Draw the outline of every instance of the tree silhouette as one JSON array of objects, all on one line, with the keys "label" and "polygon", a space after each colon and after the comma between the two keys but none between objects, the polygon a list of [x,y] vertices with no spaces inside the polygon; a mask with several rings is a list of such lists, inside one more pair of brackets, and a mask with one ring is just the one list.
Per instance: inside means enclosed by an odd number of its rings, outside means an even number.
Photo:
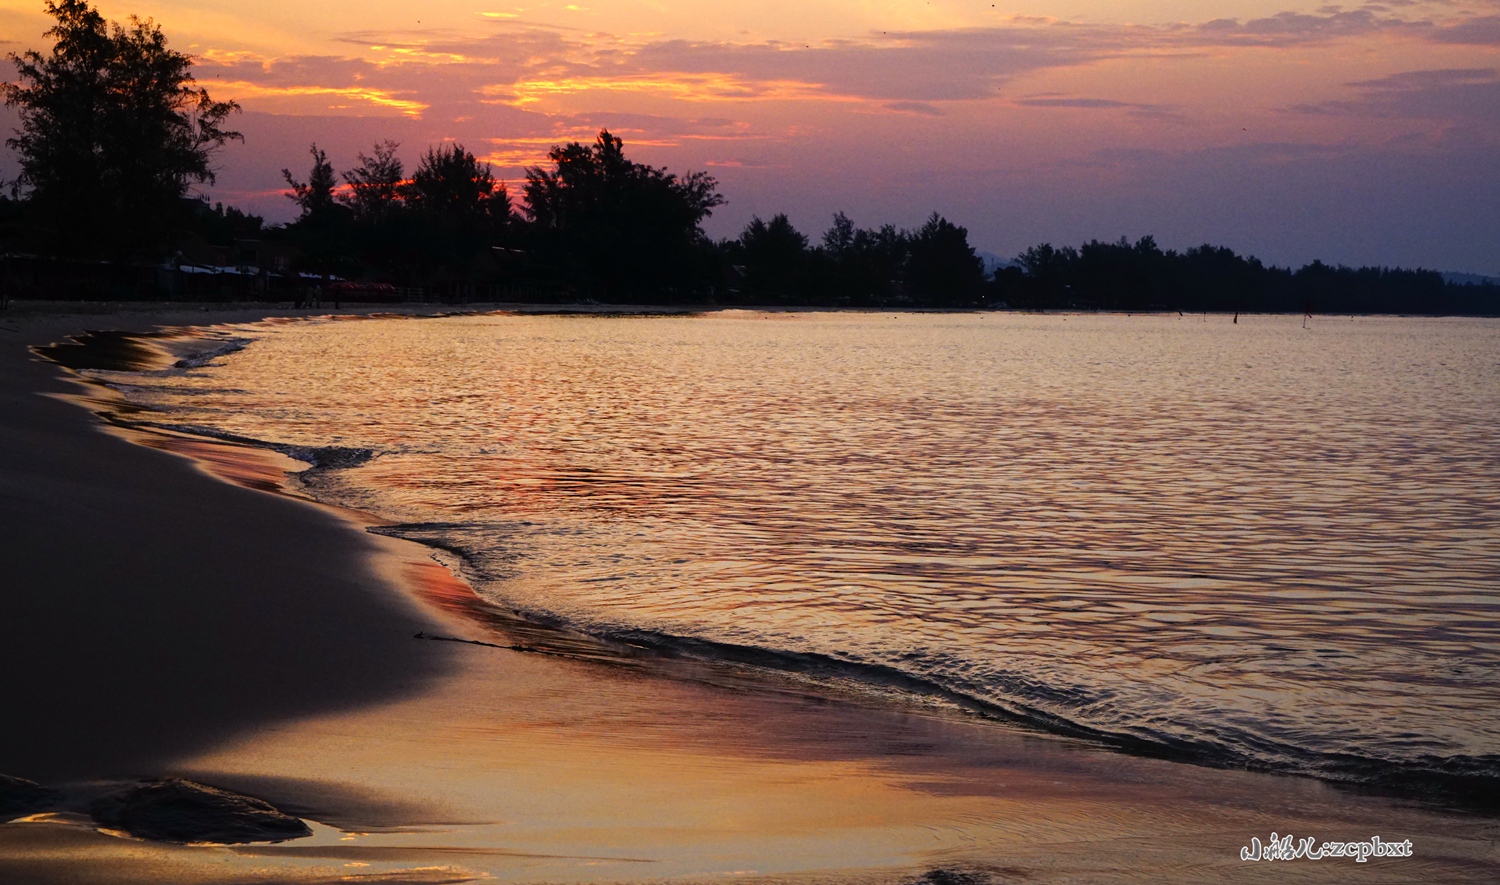
[{"label": "tree silhouette", "polygon": [[836,262],[841,262],[853,256],[855,249],[856,230],[852,220],[842,212],[836,212],[832,225],[822,238],[822,246],[825,254]]},{"label": "tree silhouette", "polygon": [[406,217],[406,245],[412,252],[411,263],[424,275],[441,284],[470,282],[488,268],[490,248],[504,235],[511,216],[509,197],[503,185],[495,179],[490,166],[456,143],[429,148],[400,192]]},{"label": "tree silhouette", "polygon": [[1016,299],[1021,306],[1037,309],[1053,309],[1071,306],[1069,302],[1078,251],[1069,245],[1057,250],[1049,243],[1043,243],[1028,249],[1016,258],[1017,262],[1024,271],[1027,284]]},{"label": "tree silhouette", "polygon": [[843,212],[838,212],[822,238],[819,287],[842,304],[865,305],[887,296],[902,256],[898,255],[890,265],[881,261],[879,253],[873,248],[876,232],[856,228],[853,221]]},{"label": "tree silhouette", "polygon": [[298,269],[318,274],[334,274],[345,276],[357,273],[359,266],[354,256],[350,210],[336,199],[337,176],[324,151],[312,144],[309,149],[313,162],[306,182],[298,181],[288,169],[282,169],[282,175],[293,191],[287,195],[300,209],[299,217],[286,228],[302,250],[297,263]]},{"label": "tree silhouette", "polygon": [[20,82],[3,84],[6,104],[19,109],[20,127],[7,144],[19,153],[21,170],[17,184],[26,191],[28,205],[45,232],[49,249],[69,254],[109,254],[119,257],[160,242],[180,214],[178,204],[192,182],[214,182],[213,157],[228,141],[242,137],[222,125],[238,104],[213,100],[191,75],[192,57],[168,49],[165,36],[153,22],[132,17],[127,27],[108,22],[83,0],[47,0],[46,11],[56,22],[46,35],[56,41],[49,56],[34,50],[10,55]]},{"label": "tree silhouette", "polygon": [[337,184],[334,170],[325,153],[315,143],[310,146],[313,163],[307,182],[298,182],[289,169],[283,168],[282,175],[293,191],[288,196],[300,209],[299,222],[320,220],[329,215],[337,204],[334,191]]},{"label": "tree silhouette", "polygon": [[404,166],[396,154],[399,144],[391,139],[375,144],[372,157],[360,152],[357,156],[360,165],[342,174],[349,187],[348,194],[338,196],[340,201],[350,208],[357,223],[377,223],[393,215],[400,207],[401,189],[404,178]]},{"label": "tree silhouette", "polygon": [[533,245],[552,264],[558,274],[582,286],[615,296],[690,287],[699,265],[699,256],[709,247],[698,226],[723,201],[714,178],[698,171],[681,176],[625,158],[622,140],[603,129],[592,146],[576,142],[554,148],[547,154],[553,168],[533,167],[526,170],[525,205]]},{"label": "tree silhouette", "polygon": [[768,223],[754,215],[737,242],[742,252],[748,290],[757,295],[784,299],[806,297],[811,281],[809,275],[811,256],[808,249],[808,238],[795,229],[785,214],[776,214]]},{"label": "tree silhouette", "polygon": [[503,226],[510,216],[510,200],[503,183],[497,182],[489,165],[481,162],[461,145],[453,144],[429,148],[414,173],[411,181],[403,186],[402,193],[408,207],[439,223],[450,227],[497,224]]},{"label": "tree silhouette", "polygon": [[985,280],[983,264],[968,242],[966,229],[953,224],[934,212],[924,224],[909,236],[907,276],[912,293],[926,303],[948,306],[967,304],[977,296]]}]

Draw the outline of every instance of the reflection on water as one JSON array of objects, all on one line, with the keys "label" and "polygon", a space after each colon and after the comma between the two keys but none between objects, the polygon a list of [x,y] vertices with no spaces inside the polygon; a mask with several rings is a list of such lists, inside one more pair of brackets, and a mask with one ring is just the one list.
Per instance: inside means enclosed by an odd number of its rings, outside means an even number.
[{"label": "reflection on water", "polygon": [[174,412],[169,421],[290,445],[371,448],[376,458],[354,469],[317,471],[306,480],[315,495],[408,523],[402,533],[464,551],[482,593],[509,606],[608,632],[637,631],[796,652],[894,668],[1011,711],[1231,760],[1339,774],[1344,755],[1495,775],[1500,737],[1500,323],[1478,320],[1357,319],[1243,318],[729,313],[670,318],[506,316],[261,325],[235,330],[259,341],[206,367],[115,377],[134,400]]}]

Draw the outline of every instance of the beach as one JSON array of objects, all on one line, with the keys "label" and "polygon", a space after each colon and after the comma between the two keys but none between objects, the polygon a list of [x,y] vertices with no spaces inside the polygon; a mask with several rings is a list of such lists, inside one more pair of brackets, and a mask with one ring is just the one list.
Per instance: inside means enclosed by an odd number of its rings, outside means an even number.
[{"label": "beach", "polygon": [[[1311,779],[1211,768],[1124,754],[1089,743],[736,665],[605,653],[581,639],[531,633],[479,599],[425,546],[364,531],[375,519],[297,498],[279,476],[306,466],[258,447],[112,427],[91,413],[120,407],[111,390],[80,383],[27,350],[91,330],[129,331],[254,320],[278,311],[87,308],[59,312],[24,305],[0,315],[3,526],[8,588],[0,598],[0,622],[8,626],[0,675],[10,725],[0,731],[0,772],[84,795],[94,783],[174,776],[254,796],[310,823],[312,837],[270,845],[169,845],[102,833],[69,809],[0,824],[0,880],[22,882],[369,882],[726,880],[934,882],[1491,881],[1500,873],[1493,817],[1341,788]],[[1272,834],[1414,843],[1412,858],[1242,861],[1241,849]]]}]

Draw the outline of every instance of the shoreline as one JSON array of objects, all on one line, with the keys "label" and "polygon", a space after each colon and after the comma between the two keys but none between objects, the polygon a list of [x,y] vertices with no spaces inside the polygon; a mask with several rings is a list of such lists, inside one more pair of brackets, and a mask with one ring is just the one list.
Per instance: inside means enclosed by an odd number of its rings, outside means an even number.
[{"label": "shoreline", "polygon": [[[1217,810],[1246,825],[1287,818],[1267,814],[1293,800],[1342,820],[1389,818],[1435,836],[1453,828],[1452,815],[1354,795],[1301,779],[1184,766],[1183,764],[1122,755],[1001,726],[883,709],[792,687],[775,690],[663,675],[657,667],[552,659],[448,642],[412,642],[414,632],[449,634],[455,624],[473,627],[472,591],[413,543],[364,533],[367,515],[340,516],[326,506],[258,493],[286,466],[263,450],[233,455],[234,445],[184,437],[184,443],[161,446],[195,460],[167,457],[118,438],[119,430],[93,435],[110,446],[78,442],[51,452],[52,471],[80,485],[79,500],[95,501],[102,489],[135,505],[151,484],[145,473],[201,506],[199,521],[234,520],[245,530],[229,542],[202,551],[195,562],[173,563],[166,573],[179,579],[219,569],[241,541],[253,546],[262,572],[282,581],[328,580],[332,557],[340,568],[354,569],[353,583],[315,611],[285,610],[283,625],[293,617],[332,618],[328,626],[341,654],[359,657],[333,661],[381,681],[378,686],[339,682],[342,670],[321,671],[315,686],[273,669],[279,703],[233,711],[226,719],[195,728],[163,715],[160,704],[136,710],[137,720],[115,714],[107,736],[112,743],[142,727],[172,733],[178,747],[110,756],[98,750],[98,740],[79,740],[79,719],[99,718],[98,697],[71,693],[74,716],[49,723],[58,737],[45,737],[53,767],[23,760],[43,740],[36,731],[0,742],[0,773],[29,776],[28,769],[54,780],[178,773],[268,798],[323,824],[315,844],[202,849],[247,858],[253,864],[312,858],[362,864],[384,857],[398,868],[410,856],[428,861],[443,855],[491,865],[478,871],[509,878],[533,878],[518,866],[556,878],[561,869],[576,875],[589,863],[608,867],[604,879],[641,879],[624,847],[678,857],[674,875],[720,878],[733,870],[703,860],[702,850],[669,849],[675,841],[697,843],[682,834],[611,842],[617,850],[595,855],[601,844],[557,831],[578,816],[624,832],[653,829],[633,808],[613,807],[599,796],[651,794],[650,782],[675,782],[679,795],[661,796],[643,805],[676,833],[684,824],[681,805],[717,809],[727,797],[755,798],[773,807],[791,802],[808,830],[843,852],[830,855],[804,843],[802,862],[761,875],[866,870],[866,876],[895,880],[922,872],[915,830],[977,814],[1012,820],[997,844],[989,833],[981,852],[941,841],[931,868],[950,857],[960,868],[986,869],[984,858],[1016,855],[1019,837],[1035,836],[1038,823],[1024,819],[1035,805],[1050,819],[1052,839],[1065,835],[1075,842],[1090,829],[1119,829],[1122,810],[1136,811],[1163,831],[1181,829],[1177,806]],[[24,428],[6,427],[7,438],[36,431],[47,438],[74,440],[101,428],[73,404],[52,366],[12,373],[13,339],[0,363],[10,376],[44,394],[28,413],[10,383],[0,394]],[[531,763],[510,765],[507,774],[535,785],[561,779],[560,797],[539,822],[520,821],[533,840],[559,850],[552,862],[496,844],[496,807],[526,807],[515,787],[492,782],[496,746]],[[474,844],[414,848],[393,831],[384,844],[340,849],[327,824],[361,830],[443,827]],[[87,867],[99,874],[118,847],[110,837],[81,838],[61,822],[0,826],[0,848],[12,849],[24,828],[65,830]],[[143,551],[196,544],[194,537],[151,521],[106,542],[118,560]],[[1492,852],[1462,847],[1472,836],[1449,836],[1455,868],[1477,878],[1500,868]],[[35,643],[8,650],[40,686],[55,678],[45,672],[70,655],[48,654]],[[786,835],[764,818],[729,840],[764,858]],[[1192,860],[1167,881],[1202,881],[1182,875],[1210,861],[1239,869],[1228,844],[1206,852],[1201,844],[1177,861]],[[1130,872],[1117,842],[1104,855],[1085,838],[1073,853],[1111,875]],[[302,534],[300,558],[285,555],[296,543],[278,535],[270,556],[254,536],[283,519]],[[112,463],[114,469],[68,477],[57,461],[76,450]],[[251,672],[264,668],[270,649],[251,641],[233,646]],[[228,881],[196,878],[189,870],[152,866],[139,881]],[[117,326],[179,324],[179,314],[113,315]],[[860,795],[866,818],[851,837],[848,806],[829,807],[827,792],[844,801]],[[136,684],[171,678],[170,672],[144,674],[127,649],[114,649]],[[690,759],[710,783],[680,783],[670,765]],[[433,753],[442,765],[393,758],[393,746]],[[78,330],[75,313],[31,323],[33,328]],[[475,696],[518,698],[537,705],[476,708]],[[477,790],[437,768],[476,771],[489,790]],[[190,649],[193,662],[223,664],[224,648]],[[0,491],[23,487],[15,463],[7,464]],[[1029,877],[1047,872],[1035,850],[1022,868]],[[107,475],[140,471],[139,480],[117,489]],[[35,510],[47,510],[53,489],[32,490]],[[674,710],[698,714],[704,721],[663,722]],[[784,779],[789,768],[802,773],[780,786],[764,779],[767,770]],[[1400,861],[1371,864],[1399,880]],[[183,584],[173,598],[188,603],[197,585]],[[848,857],[851,867],[819,865],[819,858]],[[56,580],[73,588],[87,585],[70,572]],[[100,653],[79,643],[53,652]],[[254,618],[232,624],[236,632],[256,629]],[[563,770],[583,758],[586,777]],[[730,853],[721,834],[710,839],[720,853]],[[73,546],[66,535],[54,539],[53,550]],[[216,323],[254,318],[211,314]],[[53,612],[59,624],[75,616],[73,611]],[[164,847],[155,863],[181,853]],[[328,763],[352,756],[363,766]],[[111,881],[137,881],[118,869]],[[306,678],[305,662],[286,668]],[[1400,831],[1378,830],[1383,839],[1400,837]],[[338,753],[327,742],[343,734]],[[86,673],[62,668],[63,679]],[[544,735],[541,748],[524,739]],[[50,856],[55,872],[62,873],[56,856]]]},{"label": "shoreline", "polygon": [[[76,602],[62,607],[8,593],[0,620],[14,626],[2,652],[16,711],[25,711],[27,725],[0,733],[0,752],[10,775],[46,779],[100,777],[153,766],[164,757],[266,720],[304,716],[347,702],[356,705],[419,689],[449,667],[439,656],[352,644],[347,638],[391,622],[428,623],[421,613],[390,589],[370,594],[366,538],[309,503],[273,498],[203,476],[193,462],[129,442],[77,406],[90,387],[30,355],[28,347],[78,331],[79,319],[66,315],[28,319],[11,332],[0,361],[10,382],[4,389],[6,459],[0,479],[7,501],[4,527],[12,586],[76,593]],[[195,318],[176,314],[115,318],[136,332]],[[259,660],[212,654],[221,636],[262,653]],[[286,589],[294,585],[321,587],[323,599]],[[115,659],[136,664],[129,676],[110,669]],[[168,726],[179,746],[164,748],[161,727]],[[114,597],[99,591],[113,586],[125,591]]]},{"label": "shoreline", "polygon": [[[684,316],[722,312],[990,315],[1000,316],[1120,316],[1201,318],[1301,318],[1305,311],[1183,311],[1175,309],[1132,310],[1075,308],[1031,309],[1003,307],[924,307],[908,305],[866,306],[832,305],[683,303],[645,304],[596,302],[389,302],[345,302],[339,307],[295,307],[291,301],[264,301],[184,302],[139,300],[113,301],[10,299],[0,311],[0,332],[6,323],[20,317],[51,316],[147,315],[172,317],[168,325],[191,326],[204,315],[237,317],[222,322],[246,322],[261,318],[305,319],[326,316],[376,317],[381,316],[452,316],[498,312],[528,315],[649,316]],[[1500,314],[1432,313],[1331,312],[1310,314],[1311,320],[1402,319],[1459,320],[1500,320]]]}]

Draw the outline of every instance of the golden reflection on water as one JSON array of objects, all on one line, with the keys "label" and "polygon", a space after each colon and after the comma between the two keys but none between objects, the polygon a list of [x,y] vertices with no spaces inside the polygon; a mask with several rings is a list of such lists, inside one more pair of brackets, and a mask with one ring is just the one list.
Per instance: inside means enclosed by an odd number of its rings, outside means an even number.
[{"label": "golden reflection on water", "polygon": [[378,457],[358,469],[310,474],[306,483],[318,497],[412,523],[405,535],[464,549],[481,592],[508,605],[602,629],[646,630],[891,666],[1000,705],[1157,740],[1191,740],[1276,764],[1310,751],[1396,759],[1500,752],[1500,429],[1500,323],[1477,320],[1357,319],[1243,318],[978,315],[725,313],[673,318],[502,316],[264,325],[239,330],[259,341],[207,368],[119,377],[132,399],[172,411],[168,420],[286,444],[374,448]]}]

